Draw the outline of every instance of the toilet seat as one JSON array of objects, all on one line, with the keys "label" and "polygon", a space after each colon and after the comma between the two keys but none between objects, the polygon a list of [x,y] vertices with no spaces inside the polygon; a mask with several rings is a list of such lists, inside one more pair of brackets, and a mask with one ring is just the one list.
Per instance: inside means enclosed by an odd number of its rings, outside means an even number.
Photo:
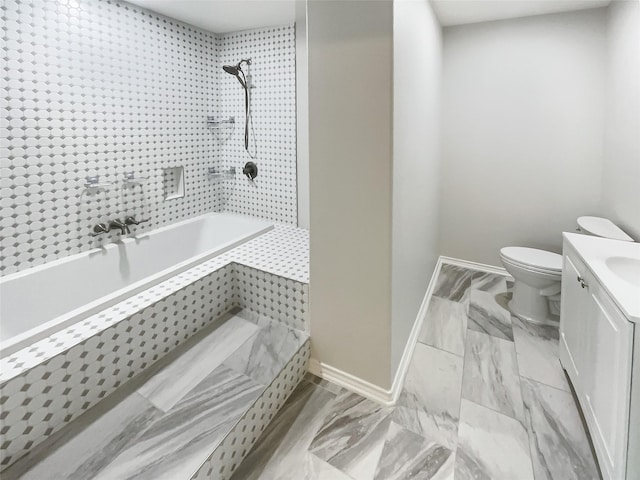
[{"label": "toilet seat", "polygon": [[561,255],[543,250],[525,247],[505,247],[500,250],[500,254],[504,261],[506,261],[516,266],[536,272],[560,275],[562,271],[562,257]]}]

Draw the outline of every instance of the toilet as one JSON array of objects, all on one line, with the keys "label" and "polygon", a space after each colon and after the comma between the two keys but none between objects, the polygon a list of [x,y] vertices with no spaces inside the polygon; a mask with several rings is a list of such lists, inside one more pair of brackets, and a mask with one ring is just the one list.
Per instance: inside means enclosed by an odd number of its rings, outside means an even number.
[{"label": "toilet", "polygon": [[[519,247],[511,246],[502,248],[500,252],[501,261],[507,271],[514,279],[513,295],[508,305],[512,313],[521,319],[536,323],[549,324],[558,324],[550,315],[549,302],[559,302],[563,261],[561,255],[543,250],[526,247]],[[598,217],[584,216],[577,219],[579,232],[596,236],[625,241],[634,241],[628,235],[608,219]]]},{"label": "toilet", "polygon": [[549,299],[558,297],[560,291],[562,268],[562,255],[542,250],[525,247],[505,247],[500,250],[500,256],[502,263],[507,271],[515,279],[512,299],[508,305],[512,313],[521,319],[537,323],[549,323],[553,321],[550,316],[549,305]]}]

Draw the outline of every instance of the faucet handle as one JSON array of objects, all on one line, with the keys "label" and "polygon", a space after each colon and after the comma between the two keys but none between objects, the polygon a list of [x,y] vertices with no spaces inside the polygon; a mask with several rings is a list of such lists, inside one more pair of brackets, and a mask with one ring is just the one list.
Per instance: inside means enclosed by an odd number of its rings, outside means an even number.
[{"label": "faucet handle", "polygon": [[141,220],[140,221],[136,220],[134,216],[127,216],[124,221],[125,225],[140,225],[138,224],[149,222],[149,219],[145,219]]},{"label": "faucet handle", "polygon": [[99,223],[93,227],[93,231],[90,235],[95,237],[96,236],[107,233],[111,230],[110,229],[107,225],[103,223]]}]

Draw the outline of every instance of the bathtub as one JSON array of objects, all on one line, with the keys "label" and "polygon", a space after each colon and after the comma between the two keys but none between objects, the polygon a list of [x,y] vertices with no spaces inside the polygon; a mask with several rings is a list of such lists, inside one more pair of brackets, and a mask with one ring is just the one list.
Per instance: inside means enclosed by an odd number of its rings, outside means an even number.
[{"label": "bathtub", "polygon": [[0,280],[0,357],[5,357],[50,335],[194,266],[241,244],[273,228],[269,222],[233,214],[210,213],[136,236],[126,237],[117,242],[6,276]]}]

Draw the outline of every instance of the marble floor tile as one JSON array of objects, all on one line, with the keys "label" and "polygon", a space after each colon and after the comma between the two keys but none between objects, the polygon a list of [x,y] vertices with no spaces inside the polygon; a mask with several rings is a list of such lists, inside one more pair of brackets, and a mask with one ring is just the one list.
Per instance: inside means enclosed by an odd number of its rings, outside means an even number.
[{"label": "marble floor tile", "polygon": [[523,379],[522,384],[525,407],[526,424],[529,431],[530,447],[536,480],[596,480],[600,478],[592,453],[588,439],[572,394],[528,379]]},{"label": "marble floor tile", "polygon": [[139,388],[138,392],[158,408],[166,412],[182,399],[183,395],[191,390],[220,365],[244,343],[258,332],[258,326],[239,317],[235,316],[226,321],[183,353]]},{"label": "marble floor tile", "polygon": [[307,373],[304,378],[304,380],[320,387],[332,393],[336,394],[343,393],[345,389],[335,384],[330,382],[310,373]]},{"label": "marble floor tile", "polygon": [[456,448],[463,369],[463,359],[451,353],[418,343],[415,348],[402,391],[392,414],[392,420],[402,426],[452,450]]},{"label": "marble floor tile", "polygon": [[463,304],[435,296],[432,296],[429,302],[428,310],[420,333],[418,339],[419,342],[462,356],[464,355],[464,345],[467,328],[467,315],[466,306]]},{"label": "marble floor tile", "polygon": [[94,409],[82,418],[75,421],[53,438],[45,443],[1,474],[3,480],[19,479],[39,480],[52,479],[83,480],[94,477],[140,435],[141,431],[149,426],[163,413],[141,396],[133,392],[113,407],[104,411]]},{"label": "marble floor tile", "polygon": [[454,453],[445,447],[408,430],[392,422],[390,426],[374,478],[376,480],[453,480],[454,468]]},{"label": "marble floor tile", "polygon": [[472,289],[469,294],[468,321],[468,329],[479,332],[483,332],[502,339],[513,341],[513,333],[511,319],[511,313],[500,305],[495,299],[496,293]]},{"label": "marble floor tile", "polygon": [[335,467],[357,480],[371,480],[375,472],[390,422],[390,410],[379,405],[354,393],[346,392],[336,396],[329,406],[325,417],[309,448],[310,452]]},{"label": "marble floor tile", "polygon": [[490,293],[496,294],[505,293],[507,290],[507,276],[484,272],[476,272],[471,279],[471,289],[484,291]]},{"label": "marble floor tile", "polygon": [[546,325],[540,325],[521,320],[516,316],[512,317],[514,336],[519,372],[521,376],[567,391],[571,391],[559,359],[559,334],[558,327]]},{"label": "marble floor tile", "polygon": [[112,462],[94,478],[101,480],[124,479],[149,480],[174,480],[180,478],[189,478],[214,449],[216,445],[245,411],[258,397],[264,388],[254,381],[221,365],[170,410],[157,420],[148,428]]},{"label": "marble floor tile", "polygon": [[469,401],[462,400],[460,419],[459,440],[455,463],[455,480],[534,480],[527,431],[521,422]]},{"label": "marble floor tile", "polygon": [[272,321],[259,320],[257,324],[259,330],[224,361],[224,365],[238,372],[246,375],[264,385],[268,385],[277,375],[285,364],[300,347],[306,338],[304,334]]},{"label": "marble floor tile", "polygon": [[433,293],[432,295],[458,302],[464,302],[467,297],[469,288],[471,284],[471,279],[475,272],[465,268],[447,264],[443,264],[439,273]]},{"label": "marble floor tile", "polygon": [[466,399],[518,419],[523,420],[523,405],[514,343],[482,333],[470,330],[467,334],[464,363],[462,390],[462,397]]},{"label": "marble floor tile", "polygon": [[259,441],[234,473],[232,480],[278,479],[283,480],[316,480],[327,479],[346,480],[350,478],[344,473],[308,452],[308,448],[317,430],[322,423],[327,412],[327,406],[335,398],[335,394],[304,380],[296,389],[261,436]]}]

